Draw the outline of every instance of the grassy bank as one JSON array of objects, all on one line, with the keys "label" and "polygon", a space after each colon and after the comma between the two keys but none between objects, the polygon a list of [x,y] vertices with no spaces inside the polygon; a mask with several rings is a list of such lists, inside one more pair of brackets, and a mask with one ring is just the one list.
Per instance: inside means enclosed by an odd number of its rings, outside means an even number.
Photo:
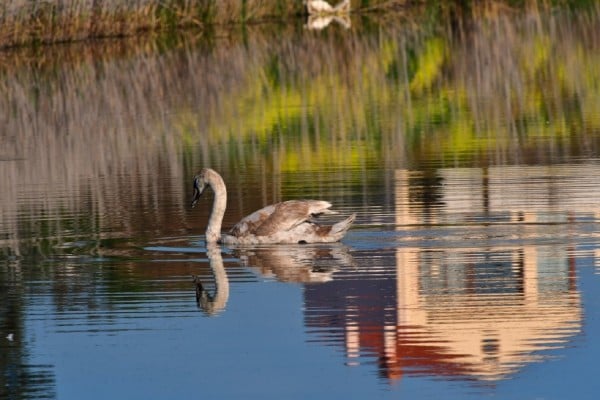
[{"label": "grassy bank", "polygon": [[[0,3],[0,48],[27,45],[83,40],[93,38],[130,36],[142,31],[169,31],[185,27],[195,27],[203,29],[219,25],[284,20],[305,14],[303,0],[134,0],[14,0]],[[422,7],[454,13],[458,11],[479,14],[500,8],[525,7],[540,3],[544,5],[567,4],[588,4],[592,0],[494,0],[482,1],[460,0],[445,1],[433,0],[352,0],[352,10],[359,13],[376,12],[391,14],[403,12],[412,7]]]},{"label": "grassy bank", "polygon": [[0,6],[0,47],[81,40],[91,38],[129,36],[141,31],[158,30],[170,30],[176,28],[190,26],[206,26],[217,23],[222,24],[243,21],[256,21],[288,15],[301,12],[301,4],[280,0],[273,1],[247,0],[136,0],[16,0]]}]

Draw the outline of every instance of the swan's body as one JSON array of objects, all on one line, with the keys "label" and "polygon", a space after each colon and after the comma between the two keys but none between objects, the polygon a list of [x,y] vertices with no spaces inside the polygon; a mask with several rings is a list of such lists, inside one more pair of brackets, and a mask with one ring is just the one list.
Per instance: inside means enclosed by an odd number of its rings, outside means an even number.
[{"label": "swan's body", "polygon": [[342,13],[346,13],[350,11],[350,0],[343,0],[335,6],[331,6],[327,1],[321,0],[307,0],[306,5],[308,13],[312,15],[322,15]]},{"label": "swan's body", "polygon": [[194,196],[192,202],[192,208],[207,186],[211,187],[215,194],[213,205],[206,231],[206,243],[246,244],[303,243],[319,243],[336,242],[342,239],[355,218],[355,214],[342,221],[330,226],[320,225],[315,222],[314,218],[321,214],[335,213],[328,209],[332,206],[328,201],[314,200],[291,200],[267,206],[249,215],[236,224],[227,234],[220,235],[221,227],[227,201],[226,187],[220,175],[212,169],[205,168],[194,179]]}]

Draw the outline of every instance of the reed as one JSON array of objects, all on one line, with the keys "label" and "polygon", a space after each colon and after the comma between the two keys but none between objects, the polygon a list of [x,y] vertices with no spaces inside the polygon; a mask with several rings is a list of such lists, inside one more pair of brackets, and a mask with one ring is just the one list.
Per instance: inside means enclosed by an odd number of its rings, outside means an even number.
[{"label": "reed", "polygon": [[[305,13],[302,1],[270,0],[57,0],[13,0],[0,3],[0,48],[23,45],[75,41],[93,38],[130,36],[143,31],[173,31],[180,28],[193,27],[197,29],[210,30],[216,25],[224,25],[289,20]],[[384,18],[397,20],[400,15],[416,8],[426,8],[429,15],[433,16],[471,13],[476,16],[497,12],[511,7],[550,6],[554,4],[589,4],[590,0],[502,0],[472,1],[456,0],[452,1],[412,0],[352,0],[352,9],[354,13],[376,12]]]},{"label": "reed", "polygon": [[301,13],[302,7],[300,2],[256,0],[209,0],[203,1],[181,0],[139,0],[135,1],[119,0],[65,0],[61,1],[27,0],[16,0],[0,5],[0,47],[6,47],[26,44],[62,42],[101,37],[129,36],[141,31],[156,30],[171,30],[175,28],[192,26],[205,27],[214,24],[224,24],[261,21]]}]

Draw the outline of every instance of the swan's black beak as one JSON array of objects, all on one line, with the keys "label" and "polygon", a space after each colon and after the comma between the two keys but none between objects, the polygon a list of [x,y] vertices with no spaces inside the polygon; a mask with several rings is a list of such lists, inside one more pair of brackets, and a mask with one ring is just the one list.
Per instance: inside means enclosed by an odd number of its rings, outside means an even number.
[{"label": "swan's black beak", "polygon": [[193,196],[191,204],[191,207],[194,208],[200,197],[204,189],[204,184],[200,185],[199,182],[200,178],[196,177],[194,180]]}]

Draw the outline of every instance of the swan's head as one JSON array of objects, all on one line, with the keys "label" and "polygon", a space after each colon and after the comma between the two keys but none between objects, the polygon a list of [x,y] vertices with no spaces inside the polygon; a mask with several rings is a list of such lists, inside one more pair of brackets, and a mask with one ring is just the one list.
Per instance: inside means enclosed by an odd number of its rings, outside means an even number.
[{"label": "swan's head", "polygon": [[192,209],[195,206],[202,194],[208,184],[205,177],[205,169],[199,175],[194,176],[193,187],[193,196],[191,204]]},{"label": "swan's head", "polygon": [[191,204],[191,208],[195,206],[205,189],[209,186],[215,193],[215,201],[218,200],[220,208],[225,209],[226,199],[227,198],[225,185],[222,178],[215,170],[208,168],[203,168],[199,174],[194,177],[193,186],[193,196]]}]

